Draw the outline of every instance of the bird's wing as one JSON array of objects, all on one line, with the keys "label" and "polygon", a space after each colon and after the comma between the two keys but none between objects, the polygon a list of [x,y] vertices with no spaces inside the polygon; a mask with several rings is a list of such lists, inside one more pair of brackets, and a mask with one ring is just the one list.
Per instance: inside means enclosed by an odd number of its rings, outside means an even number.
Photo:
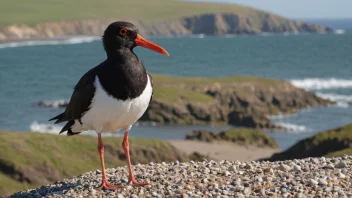
[{"label": "bird's wing", "polygon": [[74,120],[79,120],[86,111],[89,110],[92,100],[94,96],[95,90],[94,82],[97,75],[98,67],[95,67],[86,73],[79,81],[76,85],[74,89],[74,91],[68,104],[65,110],[65,112],[49,120],[58,120],[54,123],[57,123]]},{"label": "bird's wing", "polygon": [[[147,73],[148,76],[150,80],[151,85],[153,88],[153,82],[151,74]],[[151,101],[152,101],[154,89],[152,89],[152,93],[149,103],[150,106]]]}]

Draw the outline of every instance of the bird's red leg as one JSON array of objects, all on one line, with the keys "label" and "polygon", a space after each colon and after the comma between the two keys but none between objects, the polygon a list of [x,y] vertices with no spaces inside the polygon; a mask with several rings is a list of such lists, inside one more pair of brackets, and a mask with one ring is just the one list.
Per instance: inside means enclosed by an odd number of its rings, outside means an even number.
[{"label": "bird's red leg", "polygon": [[109,183],[106,178],[106,175],[104,161],[104,146],[101,138],[101,134],[99,132],[98,135],[98,150],[100,155],[100,159],[102,168],[102,183],[97,189],[97,190],[101,190],[103,187],[106,190],[114,190],[124,188],[123,186],[115,186]]},{"label": "bird's red leg", "polygon": [[141,186],[143,187],[149,184],[147,183],[141,183],[137,182],[134,176],[130,159],[129,149],[128,136],[128,131],[125,131],[124,136],[124,138],[122,144],[123,149],[124,149],[128,164],[129,175],[129,179],[128,184],[131,184],[137,186]]}]

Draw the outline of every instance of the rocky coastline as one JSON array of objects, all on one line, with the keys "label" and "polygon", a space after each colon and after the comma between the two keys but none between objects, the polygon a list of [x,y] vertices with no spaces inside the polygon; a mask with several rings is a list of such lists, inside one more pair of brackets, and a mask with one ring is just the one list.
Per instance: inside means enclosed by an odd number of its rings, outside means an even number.
[{"label": "rocky coastline", "polygon": [[[268,117],[279,113],[288,114],[296,112],[302,109],[317,106],[325,106],[333,103],[319,97],[310,92],[295,87],[288,82],[280,80],[241,76],[218,78],[206,78],[190,77],[186,78],[161,75],[153,75],[154,91],[153,99],[149,107],[146,112],[140,120],[141,123],[171,124],[201,124],[224,125],[230,125],[253,128],[257,128],[274,129],[278,127],[273,124]],[[34,105],[44,107],[65,107],[65,102],[60,100],[52,103],[46,101],[42,101]]]},{"label": "rocky coastline", "polygon": [[[141,20],[131,19],[122,19],[132,22],[138,27],[141,34],[147,36],[182,36],[202,34],[210,36],[235,35],[254,35],[264,33],[329,33],[333,32],[333,28],[288,19],[269,13],[259,12],[255,15],[239,15],[235,13],[212,13],[190,16],[186,16],[176,19],[164,21],[150,22],[146,23]],[[101,36],[106,27],[112,22],[120,19],[80,19],[82,20],[60,21],[48,22],[33,24],[15,24],[0,26],[0,42],[11,42],[15,41],[55,39],[70,36],[86,35],[91,36]]]}]

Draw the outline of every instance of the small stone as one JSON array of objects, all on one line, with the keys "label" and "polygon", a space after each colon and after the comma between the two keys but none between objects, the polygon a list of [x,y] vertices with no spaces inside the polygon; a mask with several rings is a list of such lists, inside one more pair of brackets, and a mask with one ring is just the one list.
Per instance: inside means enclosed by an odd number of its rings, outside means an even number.
[{"label": "small stone", "polygon": [[293,168],[295,171],[301,171],[301,166],[297,165],[294,165]]},{"label": "small stone", "polygon": [[331,187],[327,187],[323,190],[328,193],[332,191],[332,188]]},{"label": "small stone", "polygon": [[237,172],[237,169],[235,165],[231,166],[228,168],[228,171],[235,172]]},{"label": "small stone", "polygon": [[325,179],[319,178],[318,180],[318,184],[323,185],[327,185],[327,181]]},{"label": "small stone", "polygon": [[334,169],[335,168],[332,164],[328,164],[324,166],[323,169]]},{"label": "small stone", "polygon": [[315,179],[310,179],[308,183],[309,183],[310,186],[314,186],[318,184],[318,181],[314,180]]},{"label": "small stone", "polygon": [[342,179],[346,177],[344,174],[340,172],[339,174],[338,172],[338,177]]},{"label": "small stone", "polygon": [[188,194],[184,193],[182,194],[182,198],[188,198],[189,197]]},{"label": "small stone", "polygon": [[134,194],[132,194],[131,193],[130,198],[138,198],[138,196]]},{"label": "small stone", "polygon": [[156,197],[158,194],[156,192],[152,192],[152,196]]},{"label": "small stone", "polygon": [[284,171],[290,171],[291,169],[292,168],[287,165],[283,164],[282,163],[279,167],[279,170]]},{"label": "small stone", "polygon": [[245,190],[243,191],[244,195],[250,195],[251,193],[251,189],[247,187],[243,189]]},{"label": "small stone", "polygon": [[295,198],[306,198],[308,196],[306,196],[302,193],[297,193],[295,196]]},{"label": "small stone", "polygon": [[225,171],[224,175],[227,176],[231,176],[231,173],[229,171]]},{"label": "small stone", "polygon": [[247,169],[251,169],[249,170],[253,169],[252,165],[250,164],[246,164],[244,168]]},{"label": "small stone", "polygon": [[346,163],[342,161],[340,162],[334,166],[336,167],[334,168],[347,168],[348,167]]}]

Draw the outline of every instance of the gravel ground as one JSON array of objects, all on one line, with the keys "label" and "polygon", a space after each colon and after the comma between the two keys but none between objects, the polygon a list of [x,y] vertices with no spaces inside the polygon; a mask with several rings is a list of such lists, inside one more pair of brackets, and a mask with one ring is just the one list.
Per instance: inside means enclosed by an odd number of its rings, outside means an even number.
[{"label": "gravel ground", "polygon": [[352,156],[345,156],[338,158],[309,158],[305,159],[279,162],[268,162],[210,161],[179,163],[179,162],[155,164],[151,162],[149,165],[139,165],[134,166],[137,180],[151,183],[146,187],[135,187],[126,185],[127,179],[127,174],[126,167],[107,169],[107,176],[109,181],[113,184],[121,184],[126,186],[125,189],[114,191],[96,191],[95,187],[99,186],[101,182],[101,171],[99,170],[86,173],[74,178],[68,179],[44,186],[33,190],[29,190],[16,193],[10,197],[119,197],[117,198],[128,197],[134,198],[143,197],[180,197],[184,198],[199,197],[294,197],[300,198],[307,197],[352,197],[352,182],[351,178],[352,170]]}]

